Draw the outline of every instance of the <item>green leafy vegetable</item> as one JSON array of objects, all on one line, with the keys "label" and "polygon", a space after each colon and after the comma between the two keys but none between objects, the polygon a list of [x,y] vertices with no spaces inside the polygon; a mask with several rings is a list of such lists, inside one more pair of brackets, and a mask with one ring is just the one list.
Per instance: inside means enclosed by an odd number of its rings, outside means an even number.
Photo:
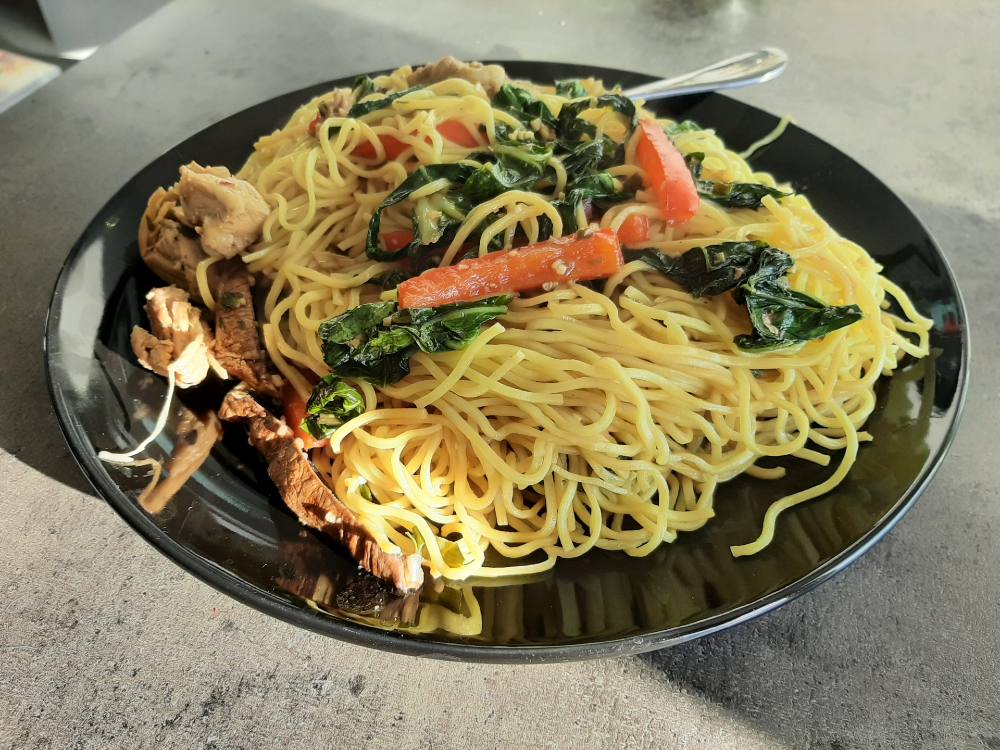
[{"label": "green leafy vegetable", "polygon": [[365,406],[363,397],[356,389],[331,374],[322,379],[314,388],[306,407],[306,415],[301,424],[302,428],[314,438],[320,440],[326,438],[339,426],[364,412]]},{"label": "green leafy vegetable", "polygon": [[565,79],[555,81],[555,91],[557,95],[563,96],[572,99],[580,98],[586,96],[587,94],[579,79]]},{"label": "green leafy vegetable", "polygon": [[532,164],[502,156],[497,162],[484,164],[471,175],[464,186],[463,194],[474,205],[479,204],[510,190],[528,189],[539,180],[540,174]]},{"label": "green leafy vegetable", "polygon": [[494,97],[492,105],[510,113],[527,126],[536,131],[541,130],[541,124],[555,130],[556,119],[546,105],[527,90],[508,84],[504,84]]},{"label": "green leafy vegetable", "polygon": [[482,326],[506,314],[512,299],[512,295],[501,295],[473,302],[456,303],[435,308],[417,308],[409,311],[409,324],[402,322],[398,324],[410,333],[414,343],[424,352],[431,353],[440,351],[462,349],[472,342],[478,335]]},{"label": "green leafy vegetable", "polygon": [[705,129],[697,123],[691,120],[684,120],[665,127],[664,130],[668,136],[673,137],[682,133],[700,131]]},{"label": "green leafy vegetable", "polygon": [[368,282],[378,285],[384,290],[388,290],[396,288],[401,282],[408,278],[407,274],[397,271],[393,271],[379,276],[374,277]]},{"label": "green leafy vegetable", "polygon": [[737,336],[735,340],[738,346],[744,350],[763,351],[779,349],[792,343],[820,338],[835,330],[857,322],[863,317],[858,305],[836,306],[826,306],[820,301],[806,294],[789,289],[784,278],[775,281],[753,279],[739,289],[749,312],[754,334]]},{"label": "green leafy vegetable", "polygon": [[770,196],[780,199],[790,194],[758,183],[721,183],[701,179],[702,165],[705,155],[701,152],[695,152],[685,156],[685,160],[694,179],[699,195],[728,208],[761,208],[763,197]]},{"label": "green leafy vegetable", "polygon": [[728,242],[702,247],[693,248],[676,258],[665,255],[653,249],[639,250],[638,254],[647,264],[663,273],[694,296],[701,297],[715,296],[735,289],[753,276],[762,279],[775,279],[783,277],[794,264],[789,255],[760,241]]},{"label": "green leafy vegetable", "polygon": [[707,297],[731,291],[736,301],[746,305],[754,334],[737,336],[735,342],[741,349],[757,351],[773,350],[820,337],[862,319],[861,309],[856,305],[828,306],[813,297],[788,288],[787,273],[795,264],[789,255],[760,241],[752,242],[729,242],[693,248],[675,259],[652,249],[640,250],[637,255],[649,265],[664,274],[694,296]]},{"label": "green leafy vegetable", "polygon": [[338,377],[353,377],[385,385],[397,381],[409,373],[409,357],[418,350],[431,353],[464,348],[478,336],[482,325],[493,321],[505,314],[512,299],[511,295],[501,295],[473,302],[451,304],[436,308],[420,308],[397,311],[395,302],[365,304],[321,324],[319,332],[326,362]]},{"label": "green leafy vegetable", "polygon": [[586,141],[578,145],[568,154],[562,157],[563,165],[571,179],[583,177],[596,171],[602,170],[623,161],[623,148],[609,138],[603,136],[595,140]]},{"label": "green leafy vegetable", "polygon": [[329,319],[320,324],[318,331],[322,346],[325,363],[334,369],[344,362],[349,356],[352,343],[376,328],[396,310],[395,302],[387,301],[360,305],[338,316]]},{"label": "green leafy vegetable", "polygon": [[366,75],[361,75],[355,79],[352,93],[354,102],[357,102],[361,99],[375,92],[376,88],[373,79]]},{"label": "green leafy vegetable", "polygon": [[454,183],[463,183],[476,171],[476,167],[465,164],[437,164],[420,167],[414,172],[382,202],[372,217],[369,227],[365,252],[370,259],[384,261],[399,260],[407,254],[407,248],[394,251],[386,251],[378,245],[381,215],[384,209],[396,204],[409,197],[412,192],[438,179],[447,179]]},{"label": "green leafy vegetable", "polygon": [[[616,191],[614,179],[606,171],[579,178],[568,184],[564,198],[551,201],[563,220],[563,235],[584,228],[577,220],[577,214],[582,205],[586,214],[588,209],[606,210],[610,205],[632,198],[632,193]],[[540,216],[539,221],[539,239],[544,240],[551,236],[553,228],[551,221],[547,216]]]},{"label": "green leafy vegetable", "polygon": [[398,92],[394,92],[377,99],[372,99],[362,102],[359,101],[353,105],[347,114],[347,118],[360,118],[379,110],[387,108],[395,101],[423,87],[415,86]]},{"label": "green leafy vegetable", "polygon": [[610,108],[628,118],[630,130],[635,127],[637,120],[637,114],[634,102],[630,99],[620,94],[605,94],[595,98],[583,99],[568,103],[560,110],[556,128],[559,141],[566,149],[586,136],[592,139],[596,137],[597,127],[579,116],[589,109]]}]

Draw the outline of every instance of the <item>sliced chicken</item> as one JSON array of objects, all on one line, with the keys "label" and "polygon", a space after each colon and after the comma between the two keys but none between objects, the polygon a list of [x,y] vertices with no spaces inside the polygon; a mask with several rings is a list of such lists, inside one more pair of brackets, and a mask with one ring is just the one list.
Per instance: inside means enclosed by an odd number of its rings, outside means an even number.
[{"label": "sliced chicken", "polygon": [[201,318],[201,311],[191,304],[188,293],[175,286],[154,288],[148,293],[145,309],[149,318],[151,332],[135,325],[131,334],[131,345],[140,364],[164,377],[168,376],[168,367],[173,366],[176,385],[183,388],[197,385],[205,379],[211,366],[211,335],[207,326]]},{"label": "sliced chicken", "polygon": [[268,362],[261,340],[255,316],[251,287],[252,277],[242,260],[232,259],[215,265],[213,293],[216,301],[215,322],[214,356],[221,366],[232,376],[245,383],[251,391],[275,397],[279,396],[283,383],[280,377],[269,372]]},{"label": "sliced chicken", "polygon": [[479,62],[465,63],[452,56],[447,56],[434,63],[420,67],[408,74],[407,78],[409,85],[428,85],[451,78],[460,78],[474,84],[479,84],[492,99],[507,80],[506,72],[500,65],[484,65]]},{"label": "sliced chicken", "polygon": [[303,524],[324,532],[343,544],[361,567],[377,577],[390,582],[401,592],[416,590],[423,584],[423,574],[420,556],[415,554],[404,555],[384,552],[352,511],[340,501],[318,475],[286,423],[269,413],[246,391],[237,388],[227,395],[218,414],[225,421],[247,424],[249,431],[249,441],[263,456],[268,464],[268,473],[278,488],[285,502]]},{"label": "sliced chicken", "polygon": [[181,221],[183,214],[179,206],[179,198],[175,191],[158,188],[150,198],[139,228],[139,242],[140,254],[144,261],[160,278],[193,294],[197,293],[196,270],[199,263],[208,257],[202,248],[194,231],[184,226]]},{"label": "sliced chicken", "polygon": [[319,103],[318,108],[323,117],[345,117],[354,104],[352,90],[348,88],[337,88],[332,91]]},{"label": "sliced chicken", "polygon": [[232,176],[225,167],[203,167],[193,162],[180,168],[180,179],[175,188],[185,222],[197,231],[204,249],[208,254],[230,258],[241,252],[259,239],[264,222],[270,211],[268,204],[250,183]]}]

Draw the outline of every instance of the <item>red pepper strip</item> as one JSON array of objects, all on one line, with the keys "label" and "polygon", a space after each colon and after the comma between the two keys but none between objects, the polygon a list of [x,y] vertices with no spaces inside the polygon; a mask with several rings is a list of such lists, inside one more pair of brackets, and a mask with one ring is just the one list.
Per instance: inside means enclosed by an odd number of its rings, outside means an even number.
[{"label": "red pepper strip", "polygon": [[682,156],[655,120],[646,119],[639,122],[641,133],[636,152],[636,158],[645,175],[645,185],[655,193],[664,218],[672,224],[680,224],[689,220],[698,212],[699,198],[693,178]]},{"label": "red pepper strip", "polygon": [[647,216],[640,214],[630,214],[622,223],[617,232],[619,240],[623,245],[636,244],[647,242],[649,238],[649,221]]}]

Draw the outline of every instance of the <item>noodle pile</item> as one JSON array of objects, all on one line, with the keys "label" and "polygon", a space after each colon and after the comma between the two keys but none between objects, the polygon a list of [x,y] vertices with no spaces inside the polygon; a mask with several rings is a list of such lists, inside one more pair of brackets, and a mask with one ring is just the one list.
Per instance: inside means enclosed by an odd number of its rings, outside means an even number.
[{"label": "noodle pile", "polygon": [[[652,195],[640,190],[634,200],[614,205],[599,221],[614,230],[632,213],[649,217],[652,240],[645,244],[671,256],[719,241],[761,240],[791,255],[795,262],[789,285],[833,305],[857,304],[865,318],[817,340],[771,353],[745,353],[732,340],[750,329],[746,311],[727,295],[698,300],[641,261],[630,261],[598,291],[574,284],[515,299],[507,315],[488,327],[465,350],[413,357],[409,377],[386,387],[351,380],[366,399],[366,412],[337,429],[328,446],[313,451],[312,459],[343,502],[354,510],[386,551],[421,552],[432,574],[450,579],[520,575],[549,569],[557,559],[582,555],[594,547],[642,556],[711,520],[719,484],[744,472],[763,479],[781,477],[785,469],[756,467],[759,459],[796,457],[827,466],[830,451],[843,451],[829,480],[771,504],[758,539],[732,549],[735,555],[751,555],[770,543],[780,511],[834,489],[851,468],[875,402],[875,380],[892,373],[904,355],[926,356],[930,324],[864,250],[831,230],[802,195],[764,199],[762,209],[726,209],[704,199],[696,218],[676,228],[664,224]],[[419,165],[462,161],[471,151],[440,136],[436,124],[458,120],[487,147],[497,124],[520,125],[509,113],[493,108],[482,90],[463,80],[450,79],[414,92],[359,120],[332,117],[312,137],[307,130],[320,98],[300,107],[284,128],[260,139],[241,173],[273,205],[261,241],[244,258],[251,271],[269,280],[263,330],[267,351],[277,367],[305,399],[315,378],[328,374],[317,331],[323,320],[390,294],[369,281],[395,269],[397,264],[369,261],[364,252],[369,220],[381,201]],[[478,239],[481,255],[498,234],[510,248],[518,231],[531,242],[539,237],[539,219],[548,216],[558,237],[563,223],[549,201],[565,188],[565,170],[554,156],[557,184],[551,196],[512,190],[472,210],[443,256],[449,264],[484,217],[501,215]],[[703,152],[706,179],[776,184],[770,175],[757,173],[710,130],[693,130],[673,136],[681,153]],[[594,111],[587,115],[602,133],[621,141],[629,132],[620,114]],[[411,229],[412,202],[405,201],[384,211],[381,231]],[[625,145],[625,164],[608,170],[619,181],[638,175],[634,134]],[[396,159],[382,163],[385,134],[410,146]],[[567,100],[546,88],[523,84],[555,111]],[[404,69],[374,81],[381,89],[404,90]],[[351,156],[361,143],[371,143],[376,159]],[[432,183],[410,198],[415,199],[444,187]],[[584,81],[590,95],[603,91],[599,82]]]}]

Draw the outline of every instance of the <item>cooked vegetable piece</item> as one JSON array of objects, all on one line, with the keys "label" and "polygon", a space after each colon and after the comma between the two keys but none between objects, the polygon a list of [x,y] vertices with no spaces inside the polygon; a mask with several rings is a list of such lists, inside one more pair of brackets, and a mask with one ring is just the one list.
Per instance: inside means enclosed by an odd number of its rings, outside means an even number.
[{"label": "cooked vegetable piece", "polygon": [[587,99],[582,99],[565,104],[560,110],[557,125],[557,133],[559,141],[565,146],[578,142],[586,136],[592,139],[596,138],[597,130],[595,125],[580,117],[583,112],[593,109],[609,108],[627,117],[630,132],[635,126],[637,121],[637,113],[634,102],[629,98],[619,94],[605,94],[600,96]]},{"label": "cooked vegetable piece", "polygon": [[305,428],[304,423],[306,416],[306,403],[291,384],[286,384],[282,394],[282,413],[286,423],[292,430],[297,438],[301,439],[303,446],[303,450],[310,450],[323,444],[322,440],[315,437]]},{"label": "cooked vegetable piece", "polygon": [[406,89],[402,91],[390,93],[382,97],[361,102],[355,103],[348,112],[346,116],[349,118],[360,118],[379,110],[388,108],[395,101],[423,87],[421,86],[414,86]]},{"label": "cooked vegetable piece", "polygon": [[754,331],[752,335],[739,335],[735,340],[738,346],[744,350],[763,351],[780,349],[790,344],[820,338],[833,331],[861,320],[863,316],[858,305],[829,306],[809,295],[789,289],[784,278],[776,280],[762,280],[752,279],[739,289],[749,312]]},{"label": "cooked vegetable piece", "polygon": [[[418,350],[430,353],[464,348],[477,337],[482,326],[506,313],[512,297],[502,295],[486,299],[433,308],[397,310],[394,302],[365,304],[323,323],[319,330],[325,358],[336,376],[358,378],[384,385],[397,381],[409,373],[409,357]],[[387,311],[392,317],[383,316]]]},{"label": "cooked vegetable piece", "polygon": [[454,120],[447,120],[437,125],[436,129],[445,139],[463,147],[474,148],[480,145],[478,140],[460,121]]},{"label": "cooked vegetable piece", "polygon": [[733,290],[753,276],[763,279],[775,279],[783,277],[794,264],[789,255],[761,241],[726,242],[703,247],[692,248],[678,257],[671,257],[653,249],[642,250],[639,255],[648,264],[666,275],[695,297],[709,297]]},{"label": "cooked vegetable piece", "polygon": [[372,217],[369,227],[366,246],[366,253],[370,259],[387,261],[398,260],[406,254],[405,248],[393,251],[380,248],[378,243],[381,215],[383,210],[404,200],[414,191],[437,179],[446,179],[454,183],[464,183],[477,168],[466,164],[435,164],[421,167],[409,175],[380,205]]},{"label": "cooked vegetable piece", "polygon": [[652,267],[662,272],[694,296],[707,297],[732,291],[735,300],[747,307],[754,334],[737,336],[734,341],[741,349],[758,351],[773,350],[817,338],[860,320],[863,316],[857,305],[828,306],[813,297],[788,288],[787,273],[795,264],[789,255],[761,241],[749,242],[730,242],[690,249],[675,259],[650,248],[640,252],[639,257]]},{"label": "cooked vegetable piece", "polygon": [[[411,146],[404,142],[399,140],[390,134],[382,134],[378,136],[383,148],[386,162],[394,160]],[[366,140],[357,146],[351,153],[352,156],[372,159],[377,158],[377,152],[375,147],[371,142]]]},{"label": "cooked vegetable piece", "polygon": [[656,196],[663,216],[670,224],[681,224],[691,219],[698,212],[699,200],[694,180],[682,156],[655,120],[640,120],[641,135],[636,150],[636,158],[644,172],[646,185]]},{"label": "cooked vegetable piece", "polygon": [[679,134],[689,132],[701,131],[705,129],[700,125],[698,123],[691,120],[684,120],[665,127],[665,131],[668,136],[672,137]]},{"label": "cooked vegetable piece", "polygon": [[622,266],[622,256],[619,242],[612,230],[607,229],[585,234],[568,236],[505,252],[498,252],[450,266],[433,269],[401,283],[398,288],[400,308],[438,307],[445,304],[479,299],[499,293],[533,290],[552,284],[606,278]]},{"label": "cooked vegetable piece", "polygon": [[610,167],[623,161],[623,152],[620,146],[605,135],[595,140],[590,140],[582,142],[562,158],[563,165],[570,180],[577,179]]},{"label": "cooked vegetable piece", "polygon": [[644,243],[648,241],[649,237],[649,221],[648,217],[642,214],[630,214],[622,223],[617,232],[619,240],[623,245]]},{"label": "cooked vegetable piece", "polygon": [[[460,121],[448,120],[437,125],[436,129],[444,138],[458,145],[470,148],[474,148],[480,145],[476,139]],[[411,146],[390,134],[381,134],[379,139],[383,147],[386,162],[397,158]],[[373,159],[377,157],[376,147],[370,142],[366,140],[355,148],[351,153],[352,156]],[[430,141],[429,136],[425,140]]]},{"label": "cooked vegetable piece", "polygon": [[353,100],[358,101],[376,91],[374,80],[370,77],[366,75],[359,75],[354,82],[354,86],[352,90]]},{"label": "cooked vegetable piece", "polygon": [[293,427],[299,427],[317,440],[325,439],[339,426],[364,412],[366,407],[361,392],[331,374],[321,379],[314,388],[308,402],[305,406],[303,418]]},{"label": "cooked vegetable piece", "polygon": [[555,81],[555,91],[557,95],[563,96],[572,99],[580,98],[587,95],[582,83],[577,79],[565,79]]},{"label": "cooked vegetable piece", "polygon": [[702,165],[705,155],[701,152],[693,152],[684,157],[686,163],[694,180],[699,195],[728,208],[760,208],[764,197],[770,196],[779,199],[791,194],[759,183],[728,183],[705,180],[701,179]]},{"label": "cooked vegetable piece", "polygon": [[[564,199],[552,201],[552,205],[558,210],[563,221],[563,232],[567,233],[586,228],[586,224],[581,224],[577,217],[581,208],[588,218],[595,209],[602,211],[615,203],[630,199],[634,194],[616,190],[614,179],[606,171],[578,179],[568,184]],[[553,227],[547,215],[539,218],[539,237],[544,240],[551,236]]]},{"label": "cooked vegetable piece", "polygon": [[506,111],[513,115],[525,125],[536,131],[542,131],[544,126],[554,133],[556,126],[556,118],[544,103],[526,90],[509,84],[504,84],[494,97],[492,102],[493,106]]},{"label": "cooked vegetable piece", "polygon": [[380,238],[384,248],[389,251],[395,251],[406,248],[413,240],[415,234],[410,230],[397,230],[383,233]]}]

